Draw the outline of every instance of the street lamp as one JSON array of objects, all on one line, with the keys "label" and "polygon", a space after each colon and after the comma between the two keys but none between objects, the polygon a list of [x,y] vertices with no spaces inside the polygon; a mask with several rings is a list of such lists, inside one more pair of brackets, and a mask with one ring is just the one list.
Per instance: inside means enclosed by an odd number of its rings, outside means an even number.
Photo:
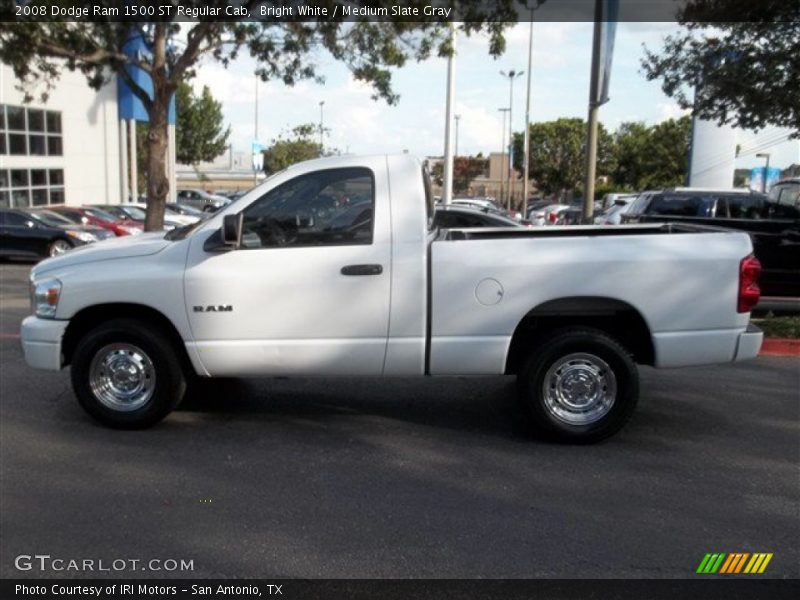
[{"label": "street lamp", "polygon": [[504,193],[503,170],[504,166],[506,146],[505,143],[506,121],[506,113],[510,112],[510,108],[500,108],[498,109],[503,115],[503,124],[501,130],[502,135],[501,148],[500,182],[500,189],[499,199],[502,204]]},{"label": "street lamp", "polygon": [[764,174],[762,178],[762,192],[766,194],[767,188],[766,190],[767,184],[767,179],[769,171],[770,157],[770,153],[757,153],[756,156],[758,158],[766,158]]},{"label": "street lamp", "polygon": [[[513,142],[513,84],[515,79],[523,75],[525,71],[517,71],[512,69],[508,72],[500,71],[501,76],[509,79],[510,92],[509,101],[509,147]],[[508,184],[508,200],[507,207],[510,212],[513,193],[511,172],[512,173],[512,166],[511,153],[509,153]]]},{"label": "street lamp", "polygon": [[320,154],[322,154],[323,150],[323,132],[324,130],[323,125],[324,121],[323,116],[323,109],[325,102],[324,100],[319,102],[320,112],[319,136]]}]

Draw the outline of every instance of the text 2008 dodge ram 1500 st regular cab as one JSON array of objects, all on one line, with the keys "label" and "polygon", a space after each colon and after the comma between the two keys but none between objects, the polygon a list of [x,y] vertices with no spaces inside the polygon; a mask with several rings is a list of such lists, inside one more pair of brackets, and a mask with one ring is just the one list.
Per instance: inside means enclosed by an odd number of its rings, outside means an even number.
[{"label": "text 2008 dodge ram 1500 st regular cab", "polygon": [[758,266],[748,235],[666,224],[530,229],[435,230],[432,225],[434,207],[429,180],[419,162],[407,156],[331,157],[299,164],[275,175],[206,221],[167,233],[153,233],[94,244],[39,263],[31,273],[33,314],[22,323],[22,341],[27,362],[34,367],[57,370],[69,364],[77,400],[92,416],[113,427],[151,426],[174,409],[183,396],[188,378],[226,376],[458,376],[517,374],[522,398],[538,428],[563,441],[595,441],[616,432],[632,414],[639,394],[636,363],[664,367],[730,362],[757,356],[763,333],[749,325],[750,309],[758,299]]}]

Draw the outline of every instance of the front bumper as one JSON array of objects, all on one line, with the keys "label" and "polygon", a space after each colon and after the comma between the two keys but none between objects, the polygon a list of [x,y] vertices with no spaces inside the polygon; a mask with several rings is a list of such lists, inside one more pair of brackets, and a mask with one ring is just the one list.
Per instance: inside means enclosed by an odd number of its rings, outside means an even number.
[{"label": "front bumper", "polygon": [[745,331],[739,335],[734,361],[748,360],[756,357],[760,350],[763,340],[764,335],[762,330],[750,323]]},{"label": "front bumper", "polygon": [[59,371],[62,366],[62,339],[69,321],[48,319],[42,319],[35,316],[29,316],[23,320],[21,326],[20,337],[26,363],[33,368]]}]

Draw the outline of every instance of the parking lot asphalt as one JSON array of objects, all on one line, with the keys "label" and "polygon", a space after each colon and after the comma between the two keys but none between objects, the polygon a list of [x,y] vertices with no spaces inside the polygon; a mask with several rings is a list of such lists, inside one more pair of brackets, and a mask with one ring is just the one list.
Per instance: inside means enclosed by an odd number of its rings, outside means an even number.
[{"label": "parking lot asphalt", "polygon": [[116,576],[165,577],[522,577],[691,577],[707,552],[774,552],[764,577],[800,577],[800,359],[763,357],[743,364],[680,370],[642,369],[642,397],[635,417],[621,433],[602,444],[582,447],[554,445],[532,437],[516,403],[513,379],[259,380],[212,382],[158,426],[147,431],[117,432],[93,423],[76,404],[66,372],[36,372],[25,365],[16,335],[21,318],[28,312],[27,277],[30,264],[0,264],[0,577],[81,577],[108,573],[18,571],[13,565],[18,554],[45,554],[64,559],[192,559],[193,572],[121,572]]}]

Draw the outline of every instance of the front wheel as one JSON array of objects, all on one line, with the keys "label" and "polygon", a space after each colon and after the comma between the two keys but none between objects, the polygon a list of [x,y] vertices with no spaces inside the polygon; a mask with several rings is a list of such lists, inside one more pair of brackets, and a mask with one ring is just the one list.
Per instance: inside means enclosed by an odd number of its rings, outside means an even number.
[{"label": "front wheel", "polygon": [[639,390],[638,372],[632,357],[618,342],[601,331],[588,329],[566,329],[555,332],[541,341],[532,351],[518,377],[521,398],[537,429],[559,441],[573,443],[592,443],[611,436],[624,426],[631,416],[638,400]]},{"label": "front wheel", "polygon": [[47,249],[47,254],[51,257],[58,256],[68,251],[73,247],[71,243],[64,239],[57,239],[50,243]]},{"label": "front wheel", "polygon": [[174,346],[156,329],[147,323],[129,319],[119,319],[102,324],[88,332],[79,342],[72,357],[71,377],[74,391],[81,406],[93,417],[105,425],[116,428],[133,429],[149,427],[160,421],[176,407],[182,398],[186,389],[185,377]]}]

